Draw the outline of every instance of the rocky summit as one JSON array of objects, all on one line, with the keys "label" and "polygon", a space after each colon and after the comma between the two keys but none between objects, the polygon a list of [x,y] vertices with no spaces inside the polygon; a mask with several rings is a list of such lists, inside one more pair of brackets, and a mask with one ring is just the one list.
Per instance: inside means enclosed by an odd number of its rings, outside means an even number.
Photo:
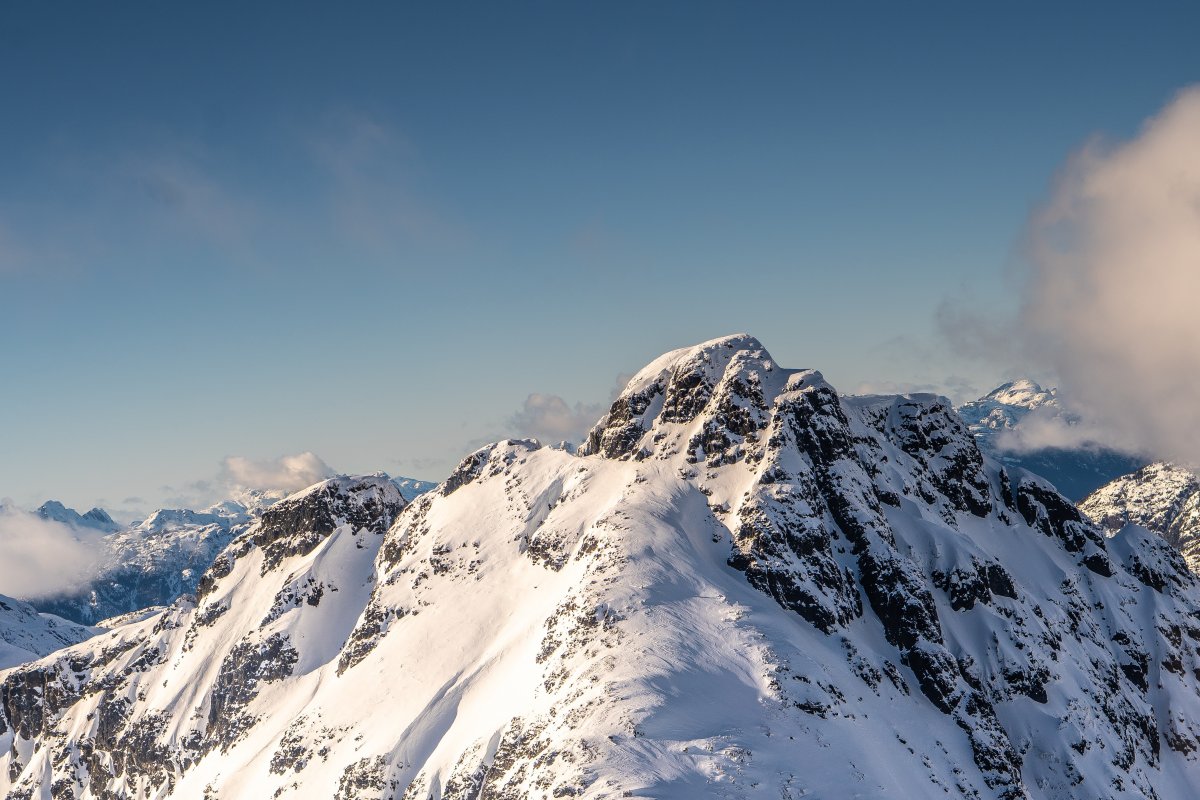
[{"label": "rocky summit", "polygon": [[1108,537],[1044,480],[982,454],[971,432],[945,399],[931,395],[843,397],[814,370],[784,369],[751,336],[737,335],[668,353],[638,372],[576,452],[527,441],[501,441],[470,454],[439,488],[407,502],[392,482],[372,476],[328,480],[273,505],[229,542],[189,595],[158,612],[0,675],[0,790],[9,798],[386,798],[454,800],[585,798],[1176,798],[1200,784],[1200,589],[1181,555],[1160,537],[1131,525]]}]

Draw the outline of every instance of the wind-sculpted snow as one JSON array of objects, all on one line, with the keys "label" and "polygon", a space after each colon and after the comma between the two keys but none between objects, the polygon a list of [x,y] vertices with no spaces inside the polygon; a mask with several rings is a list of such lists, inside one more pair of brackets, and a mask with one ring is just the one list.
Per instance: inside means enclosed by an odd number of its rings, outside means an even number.
[{"label": "wind-sculpted snow", "polygon": [[1200,637],[1197,580],[1166,542],[1135,527],[1108,540],[1047,484],[986,459],[946,401],[933,396],[842,398],[815,371],[782,370],[752,338],[738,335],[665,355],[636,376],[577,454],[527,441],[498,442],[469,455],[442,486],[405,506],[394,485],[377,477],[326,482],[284,502],[228,545],[200,582],[197,598],[0,676],[0,788],[12,796],[225,798],[261,797],[418,799],[927,797],[1010,798],[1185,797],[1200,778]]}]

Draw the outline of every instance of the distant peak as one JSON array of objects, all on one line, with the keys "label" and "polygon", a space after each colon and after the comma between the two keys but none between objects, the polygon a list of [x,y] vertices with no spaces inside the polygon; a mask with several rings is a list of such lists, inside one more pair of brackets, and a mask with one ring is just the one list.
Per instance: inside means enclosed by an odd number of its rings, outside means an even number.
[{"label": "distant peak", "polygon": [[990,392],[982,400],[989,400],[1007,405],[1017,406],[1031,409],[1054,401],[1056,394],[1055,389],[1047,390],[1033,380],[1026,378],[1021,378],[1003,384]]},{"label": "distant peak", "polygon": [[105,510],[98,507],[94,507],[90,510],[81,516],[84,519],[106,524],[114,524],[114,520]]},{"label": "distant peak", "polygon": [[78,528],[83,527],[91,528],[105,532],[113,532],[120,527],[107,512],[99,508],[93,508],[85,514],[81,515],[73,509],[56,500],[48,500],[39,507],[35,512],[41,519],[57,522]]}]

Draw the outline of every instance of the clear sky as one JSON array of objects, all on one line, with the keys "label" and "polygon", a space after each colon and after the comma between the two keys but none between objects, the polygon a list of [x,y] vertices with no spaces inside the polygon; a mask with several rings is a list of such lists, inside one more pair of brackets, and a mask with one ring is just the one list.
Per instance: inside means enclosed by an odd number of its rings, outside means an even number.
[{"label": "clear sky", "polygon": [[934,319],[940,303],[970,296],[1003,307],[1012,303],[1011,269],[1027,218],[1070,153],[1094,134],[1124,137],[1200,74],[1196,4],[896,3],[547,3],[543,4],[11,3],[0,7],[0,494],[26,506],[53,496],[75,506],[150,507],[218,474],[228,457],[262,460],[310,450],[340,472],[377,470],[437,479],[481,440],[547,429],[538,413],[564,397],[568,414],[586,416],[608,400],[618,379],[665,350],[743,329],[757,335],[784,366],[820,368],[842,390],[920,386],[967,394],[1004,376],[945,355]]}]

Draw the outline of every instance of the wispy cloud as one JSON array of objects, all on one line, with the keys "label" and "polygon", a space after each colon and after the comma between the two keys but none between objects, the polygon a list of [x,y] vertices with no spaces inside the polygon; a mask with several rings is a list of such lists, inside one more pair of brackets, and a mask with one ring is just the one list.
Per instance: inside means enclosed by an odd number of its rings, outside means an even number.
[{"label": "wispy cloud", "polygon": [[535,438],[548,443],[563,441],[578,442],[607,410],[608,403],[576,404],[572,407],[560,395],[532,393],[527,396],[521,409],[509,418],[509,428],[520,436]]},{"label": "wispy cloud", "polygon": [[224,157],[224,153],[182,133],[167,133],[101,150],[86,142],[59,143],[59,153],[40,170],[47,191],[34,197],[10,197],[0,187],[0,277],[15,273],[56,274],[66,271],[135,269],[135,264],[173,266],[181,255],[206,250],[233,269],[292,269],[305,254],[338,252],[352,261],[357,252],[400,257],[415,243],[445,247],[464,240],[465,232],[418,185],[420,154],[396,127],[356,111],[321,115],[300,126],[283,131],[272,157],[304,191],[293,194]]},{"label": "wispy cloud", "polygon": [[397,129],[363,113],[349,111],[328,116],[318,135],[310,137],[308,149],[326,187],[324,201],[337,234],[356,246],[389,251],[413,242],[443,244],[460,239],[465,233],[449,221],[445,213],[417,188],[420,159],[417,147]]},{"label": "wispy cloud", "polygon": [[118,160],[114,166],[115,178],[139,194],[142,201],[136,208],[146,221],[153,221],[173,236],[194,237],[211,245],[225,253],[247,258],[251,256],[253,239],[266,222],[267,211],[262,207],[264,201],[220,172],[208,157],[191,152],[192,148],[178,147],[127,156]]}]

